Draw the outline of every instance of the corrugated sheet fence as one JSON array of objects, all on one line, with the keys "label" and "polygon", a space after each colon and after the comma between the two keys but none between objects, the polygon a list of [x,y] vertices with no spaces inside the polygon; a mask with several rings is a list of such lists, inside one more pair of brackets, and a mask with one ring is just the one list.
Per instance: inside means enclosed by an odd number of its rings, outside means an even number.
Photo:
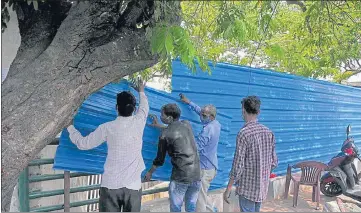
[{"label": "corrugated sheet fence", "polygon": [[212,103],[216,105],[218,109],[232,117],[229,140],[231,145],[223,161],[223,167],[229,172],[234,150],[236,136],[243,124],[241,113],[241,99],[250,95],[255,95],[260,97],[262,103],[259,121],[274,131],[277,142],[276,148],[279,159],[279,166],[276,170],[276,174],[285,174],[287,164],[293,164],[299,161],[308,160],[315,160],[326,162],[334,155],[339,152],[342,143],[346,137],[346,128],[348,124],[352,124],[352,134],[357,144],[361,147],[361,93],[360,89],[302,77],[258,69],[224,64],[218,64],[212,68],[212,74],[204,73],[199,70],[195,73],[190,72],[183,64],[176,60],[173,64],[172,93],[183,93],[200,104]]},{"label": "corrugated sheet fence", "polygon": [[[195,73],[190,72],[187,68],[178,61],[173,61],[172,94],[147,88],[146,93],[149,98],[151,113],[159,115],[159,110],[164,103],[176,102],[182,109],[182,119],[186,119],[191,121],[195,134],[199,133],[202,127],[196,114],[190,111],[187,106],[179,102],[179,93],[183,93],[196,103],[200,105],[211,103],[215,105],[219,112],[217,118],[222,124],[221,140],[218,148],[219,170],[216,178],[212,184],[212,188],[221,188],[225,186],[228,180],[228,174],[232,163],[236,136],[243,123],[241,113],[241,99],[248,95],[256,95],[260,97],[262,102],[259,121],[275,132],[277,143],[276,148],[280,163],[275,172],[279,174],[285,174],[287,164],[292,164],[304,160],[317,160],[326,162],[339,151],[341,144],[345,138],[345,131],[348,124],[352,125],[352,134],[357,144],[361,147],[361,89],[354,88],[286,74],[226,64],[218,64],[212,68],[212,74],[204,73],[199,70]],[[92,95],[84,102],[74,120],[76,128],[80,130],[83,135],[87,135],[100,124],[115,119],[116,115],[115,106],[115,97],[118,92],[131,89],[127,83],[123,82],[118,84],[110,84]],[[102,174],[106,153],[106,143],[92,150],[86,151],[79,151],[69,140],[67,131],[63,131],[55,159],[54,168],[64,170]],[[143,138],[143,156],[148,169],[156,155],[158,131],[147,126]],[[153,177],[158,180],[169,180],[171,168],[168,158],[166,165],[158,170]]]}]

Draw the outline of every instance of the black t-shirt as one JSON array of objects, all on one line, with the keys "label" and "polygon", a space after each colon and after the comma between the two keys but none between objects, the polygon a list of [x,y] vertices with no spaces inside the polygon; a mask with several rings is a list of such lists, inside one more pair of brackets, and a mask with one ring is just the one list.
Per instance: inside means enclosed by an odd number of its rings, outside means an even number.
[{"label": "black t-shirt", "polygon": [[164,164],[165,158],[167,151],[171,158],[171,162],[173,166],[171,180],[183,183],[190,183],[200,180],[200,162],[198,153],[197,148],[195,142],[194,135],[191,126],[188,121],[177,121],[168,125],[168,127],[163,130],[159,139],[157,156],[155,160],[153,161],[153,165],[157,166],[161,166]]}]

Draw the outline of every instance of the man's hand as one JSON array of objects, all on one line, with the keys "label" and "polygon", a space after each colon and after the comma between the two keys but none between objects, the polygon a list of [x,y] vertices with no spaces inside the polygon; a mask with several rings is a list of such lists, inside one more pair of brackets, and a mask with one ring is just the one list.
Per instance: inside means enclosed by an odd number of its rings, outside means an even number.
[{"label": "man's hand", "polygon": [[152,176],[152,172],[148,171],[145,176],[144,178],[144,182],[149,182],[151,180]]},{"label": "man's hand", "polygon": [[132,86],[136,91],[140,92],[144,92],[145,87],[146,83],[147,82],[145,82],[141,79],[139,78],[136,83],[137,84],[133,84]]},{"label": "man's hand", "polygon": [[158,119],[156,115],[152,114],[148,116],[152,117],[150,118],[152,119],[152,123],[150,124],[146,124],[149,126],[156,128],[161,129],[161,130],[166,128],[168,126],[163,125],[158,122]]},{"label": "man's hand", "polygon": [[179,95],[181,99],[181,101],[187,104],[190,104],[191,101],[183,94],[181,92]]},{"label": "man's hand", "polygon": [[155,126],[159,125],[158,118],[156,115],[152,114],[149,115],[149,116],[152,120],[152,124],[151,122],[150,126]]},{"label": "man's hand", "polygon": [[228,189],[224,192],[223,197],[224,201],[228,204],[230,204],[229,198],[231,193],[231,190],[227,188]]}]

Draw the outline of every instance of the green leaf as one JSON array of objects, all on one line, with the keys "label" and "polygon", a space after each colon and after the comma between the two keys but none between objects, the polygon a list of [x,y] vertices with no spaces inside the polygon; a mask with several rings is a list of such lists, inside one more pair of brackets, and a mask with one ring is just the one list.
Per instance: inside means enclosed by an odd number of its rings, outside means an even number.
[{"label": "green leaf", "polygon": [[247,57],[243,57],[240,61],[240,64],[243,65],[248,65],[250,63],[251,59]]},{"label": "green leaf", "polygon": [[270,24],[272,17],[271,19],[271,15],[267,14],[265,14],[261,19],[260,24],[261,22],[261,28],[262,32],[265,32],[268,24]]},{"label": "green leaf", "polygon": [[173,41],[172,34],[168,32],[165,39],[165,46],[168,54],[174,53],[173,52],[174,47],[173,45]]},{"label": "green leaf", "polygon": [[319,3],[318,2],[314,2],[312,5],[307,8],[305,16],[306,15],[307,16],[311,15],[311,13],[315,10],[317,10],[317,8],[319,5]]},{"label": "green leaf", "polygon": [[281,49],[280,45],[276,44],[274,45],[272,45],[271,48],[274,54],[278,55],[277,56],[281,58],[284,57],[284,52],[282,48]]},{"label": "green leaf", "polygon": [[38,10],[38,2],[35,0],[33,2],[34,9],[37,10]]},{"label": "green leaf", "polygon": [[151,45],[153,53],[156,53],[161,54],[165,47],[164,43],[166,32],[166,28],[162,26],[160,27],[156,27],[152,34],[152,38]]},{"label": "green leaf", "polygon": [[243,20],[236,20],[235,23],[236,28],[235,33],[239,42],[244,42],[246,38],[247,31],[245,23],[244,24]]},{"label": "green leaf", "polygon": [[233,26],[232,25],[228,25],[228,26],[224,32],[223,34],[223,38],[226,39],[231,39],[232,37],[233,30]]}]

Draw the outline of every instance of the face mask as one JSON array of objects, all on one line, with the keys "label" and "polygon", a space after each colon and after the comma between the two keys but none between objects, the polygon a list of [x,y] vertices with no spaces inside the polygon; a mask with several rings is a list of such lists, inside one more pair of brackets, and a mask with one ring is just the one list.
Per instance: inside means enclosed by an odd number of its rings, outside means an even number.
[{"label": "face mask", "polygon": [[173,118],[170,116],[166,116],[162,114],[160,118],[163,123],[165,124],[169,124],[173,122]]},{"label": "face mask", "polygon": [[212,121],[211,120],[208,116],[202,116],[201,114],[200,119],[203,125],[204,124],[207,124]]}]

